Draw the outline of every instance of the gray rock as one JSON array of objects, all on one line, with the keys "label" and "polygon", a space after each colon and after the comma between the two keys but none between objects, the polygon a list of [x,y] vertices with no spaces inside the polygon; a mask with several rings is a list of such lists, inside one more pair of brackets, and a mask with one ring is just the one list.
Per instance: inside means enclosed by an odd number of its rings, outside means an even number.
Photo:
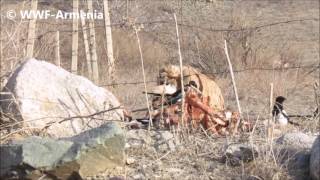
[{"label": "gray rock", "polygon": [[167,151],[169,150],[174,151],[176,146],[176,142],[174,136],[171,132],[167,131],[159,131],[155,136],[156,142],[155,146],[156,150],[161,151]]},{"label": "gray rock", "polygon": [[70,117],[79,116],[86,116],[104,110],[120,106],[120,103],[112,93],[105,89],[97,86],[84,77],[72,74],[61,68],[47,62],[34,59],[29,59],[22,63],[9,78],[7,83],[3,90],[7,94],[1,93],[0,98],[2,100],[1,107],[4,112],[14,114],[16,119],[24,121],[24,126],[30,126],[34,128],[42,129],[51,123],[46,132],[53,137],[70,137],[87,130],[93,127],[97,127],[109,120],[119,120],[123,118],[123,111],[119,109],[100,114],[99,118],[103,118],[105,121],[98,120],[90,118],[73,118],[60,123],[53,123]]},{"label": "gray rock", "polygon": [[126,160],[126,164],[129,165],[133,164],[133,162],[134,164],[136,160],[134,158],[130,157],[129,156]]},{"label": "gray rock", "polygon": [[310,165],[310,177],[314,180],[320,180],[320,135],[318,135],[318,136],[314,142],[311,150]]},{"label": "gray rock", "polygon": [[119,176],[113,176],[115,177],[110,177],[109,180],[126,180],[125,177]]},{"label": "gray rock", "polygon": [[254,160],[254,158],[258,157],[258,151],[256,147],[254,146],[243,144],[232,144],[228,145],[225,151],[225,154],[222,159],[225,162],[231,165],[232,166],[237,166],[241,165],[242,162],[249,162],[253,160]]},{"label": "gray rock", "polygon": [[315,136],[311,136],[300,132],[296,133],[287,133],[282,136],[276,140],[276,144],[279,146],[275,146],[274,151],[275,153],[280,155],[280,157],[282,157],[281,163],[287,164],[288,171],[290,175],[296,179],[304,179],[309,178],[309,171],[310,157],[311,153],[310,151],[313,143],[316,137]]},{"label": "gray rock", "polygon": [[[0,165],[0,177],[1,177],[8,173],[12,166],[13,167],[19,165],[22,161],[23,160],[22,153],[23,153],[22,148],[21,146],[15,145],[9,146],[11,145],[1,145],[0,148],[0,160],[1,158]],[[16,173],[15,171],[14,173]]]},{"label": "gray rock", "polygon": [[289,155],[289,159],[287,168],[288,168],[289,173],[293,178],[294,179],[307,179],[309,175],[309,169],[310,151],[308,150],[299,150],[297,151],[292,151],[292,154]]},{"label": "gray rock", "polygon": [[127,144],[126,142],[126,147],[129,148],[138,148],[145,145],[150,144],[152,143],[152,139],[148,133],[148,131],[144,129],[133,129],[128,131],[127,130],[126,136]]},{"label": "gray rock", "polygon": [[0,167],[3,176],[8,170],[16,168],[22,165],[26,165],[35,169],[40,170],[59,178],[66,179],[76,173],[78,176],[83,177],[92,176],[105,171],[105,170],[124,165],[124,148],[125,142],[124,135],[120,127],[114,123],[108,123],[101,126],[82,133],[76,136],[57,140],[48,138],[34,137],[29,137],[22,141],[16,142],[10,145],[0,145],[1,164]]},{"label": "gray rock", "polygon": [[282,145],[289,146],[293,147],[297,149],[309,149],[311,148],[314,141],[316,137],[314,136],[310,136],[306,134],[299,132],[297,133],[289,133],[285,134],[276,140],[276,143]]},{"label": "gray rock", "polygon": [[181,144],[180,143],[178,139],[171,132],[167,131],[152,131],[148,132],[148,130],[144,129],[132,129],[127,132],[126,136],[127,141],[126,146],[128,148],[138,148],[142,146],[156,150],[157,152],[161,152],[172,151],[176,150],[177,145]]},{"label": "gray rock", "polygon": [[133,175],[133,177],[131,177],[135,180],[141,180],[146,179],[144,175],[141,173]]}]

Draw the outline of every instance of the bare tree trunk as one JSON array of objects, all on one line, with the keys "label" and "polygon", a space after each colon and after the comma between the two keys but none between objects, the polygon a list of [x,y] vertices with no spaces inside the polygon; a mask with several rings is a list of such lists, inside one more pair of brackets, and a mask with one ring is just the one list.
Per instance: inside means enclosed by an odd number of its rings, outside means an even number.
[{"label": "bare tree trunk", "polygon": [[[72,56],[71,71],[73,74],[77,74],[78,58],[77,60],[78,54],[78,20],[77,18],[73,18],[72,35]],[[79,1],[77,0],[73,0],[73,13],[78,13],[79,3]]]},{"label": "bare tree trunk", "polygon": [[84,18],[81,18],[81,22],[83,37],[85,50],[87,65],[88,78],[92,80],[92,72],[91,59],[89,46],[87,33],[86,29],[85,20]]},{"label": "bare tree trunk", "polygon": [[114,63],[113,48],[112,33],[111,28],[110,17],[108,5],[108,0],[105,0],[103,1],[104,5],[104,11],[105,27],[105,31],[107,46],[108,65],[108,74],[110,78],[108,79],[113,80],[114,78]]},{"label": "bare tree trunk", "polygon": [[[31,18],[29,22],[28,32],[27,43],[27,52],[26,57],[29,58],[33,57],[34,44],[35,38],[36,22],[36,18],[34,17]],[[35,12],[36,12],[37,8],[38,1],[36,0],[32,0],[31,3],[31,10]]]},{"label": "bare tree trunk", "polygon": [[59,31],[56,31],[55,42],[55,65],[59,66],[60,68],[61,64],[60,55],[59,38]]},{"label": "bare tree trunk", "polygon": [[[89,21],[89,27],[90,39],[91,55],[92,65],[93,81],[97,84],[99,84],[99,72],[97,59],[96,46],[95,32],[94,25],[94,21],[95,20],[91,19]],[[88,11],[89,13],[93,13],[92,0],[88,0]]]}]

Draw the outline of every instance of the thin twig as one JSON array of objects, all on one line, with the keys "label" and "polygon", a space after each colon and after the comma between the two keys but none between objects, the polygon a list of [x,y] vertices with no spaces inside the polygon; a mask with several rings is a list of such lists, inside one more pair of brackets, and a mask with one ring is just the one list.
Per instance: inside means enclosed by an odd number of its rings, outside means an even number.
[{"label": "thin twig", "polygon": [[88,118],[98,115],[111,111],[122,108],[122,106],[119,106],[105,110],[101,111],[88,115],[82,115],[74,116],[66,118],[63,119],[57,122],[52,122],[46,125],[45,128],[47,128],[51,126],[52,124],[56,123],[60,123],[70,120],[78,118]]},{"label": "thin twig", "polygon": [[24,127],[26,128],[22,128],[12,132],[1,137],[0,140],[2,141],[8,137],[14,134],[25,131],[25,130],[36,129],[41,129],[37,127]]}]

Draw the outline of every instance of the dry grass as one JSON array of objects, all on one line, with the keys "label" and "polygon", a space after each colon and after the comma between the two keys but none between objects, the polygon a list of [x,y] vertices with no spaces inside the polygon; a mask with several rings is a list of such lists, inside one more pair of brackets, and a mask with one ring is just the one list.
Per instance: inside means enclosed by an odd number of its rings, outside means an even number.
[{"label": "dry grass", "polygon": [[[235,167],[224,161],[225,149],[229,144],[238,143],[249,144],[248,135],[244,135],[233,138],[230,137],[226,138],[209,135],[200,130],[188,134],[183,131],[179,133],[171,139],[164,141],[164,144],[159,146],[159,141],[155,140],[161,130],[152,130],[150,136],[146,136],[147,130],[139,130],[136,137],[130,136],[128,141],[134,139],[138,139],[144,141],[140,146],[133,146],[127,150],[127,157],[136,159],[134,163],[127,166],[117,174],[111,174],[129,177],[133,177],[139,174],[142,178],[159,179],[248,179],[256,177],[258,179],[289,179],[293,177],[288,174],[287,168],[290,157],[285,158],[277,154],[275,158],[276,162],[272,156],[268,155],[267,150],[269,146],[266,143],[264,138],[258,135],[253,138],[253,145],[259,147],[259,155],[255,157],[254,161],[240,165]],[[168,144],[175,142],[175,149],[171,151]],[[100,177],[110,176],[110,174],[100,175]],[[143,138],[137,135],[146,135]]]}]

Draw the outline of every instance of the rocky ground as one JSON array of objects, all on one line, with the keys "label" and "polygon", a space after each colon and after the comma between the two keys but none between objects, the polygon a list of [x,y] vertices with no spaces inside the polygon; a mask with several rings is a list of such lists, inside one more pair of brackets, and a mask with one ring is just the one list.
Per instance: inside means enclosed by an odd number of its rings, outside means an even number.
[{"label": "rocky ground", "polygon": [[[250,180],[267,179],[309,179],[309,166],[310,150],[316,136],[296,132],[296,133],[283,132],[275,136],[272,146],[266,142],[262,134],[257,132],[253,134],[242,134],[235,137],[219,137],[213,136],[201,130],[190,133],[176,133],[166,130],[155,130],[139,129],[137,130],[128,130],[126,146],[127,159],[126,166],[115,174],[107,175],[107,177],[120,177],[127,179],[231,179],[235,180],[242,179]],[[100,178],[106,177],[102,175]]]},{"label": "rocky ground", "polygon": [[[78,135],[87,141],[81,145],[82,140],[69,139],[83,148],[79,149],[81,156],[75,156],[74,165],[68,163],[73,156],[70,152],[65,154],[59,166],[63,166],[65,168],[47,172],[43,170],[44,163],[47,168],[57,166],[53,163],[55,158],[59,158],[59,153],[64,150],[68,143],[63,141],[57,142],[47,139],[24,140],[24,160],[25,166],[22,166],[18,169],[12,169],[10,175],[5,177],[11,179],[24,178],[35,179],[39,178],[44,179],[54,179],[52,175],[63,177],[63,175],[67,176],[73,169],[80,172],[83,179],[99,180],[110,179],[116,180],[129,179],[137,180],[140,179],[211,179],[249,180],[272,179],[310,179],[310,173],[309,166],[316,177],[318,168],[317,158],[319,158],[319,150],[317,144],[313,144],[317,136],[304,134],[299,132],[283,132],[274,136],[273,143],[271,144],[265,141],[263,135],[258,132],[238,135],[234,137],[219,137],[211,135],[201,129],[191,132],[163,129],[127,129],[121,136],[126,137],[125,144],[118,146],[112,146],[111,151],[109,146],[111,141],[115,141],[109,138],[113,132],[106,131],[101,128],[97,128],[94,132],[105,132],[104,134],[98,133],[90,138],[92,142],[89,145],[88,136]],[[117,164],[112,169],[109,162],[107,171],[99,171],[104,167],[100,162],[102,157],[107,158],[102,162],[109,161],[108,156],[120,155],[125,152],[126,157],[110,161]],[[9,155],[4,154],[3,146],[1,146],[2,158],[8,163],[13,154]],[[99,145],[102,141],[106,142],[104,146],[105,150]],[[47,157],[52,149],[54,155]],[[121,166],[121,160],[125,162],[125,166]],[[76,179],[82,178],[76,175],[72,177]],[[92,175],[96,170],[101,172]],[[80,170],[76,170],[78,165]],[[101,156],[106,153],[107,156]],[[54,148],[57,144],[59,147]],[[45,146],[41,145],[44,142]],[[92,153],[87,154],[87,151]],[[88,159],[83,161],[83,158]],[[31,147],[36,149],[32,150]]]}]

